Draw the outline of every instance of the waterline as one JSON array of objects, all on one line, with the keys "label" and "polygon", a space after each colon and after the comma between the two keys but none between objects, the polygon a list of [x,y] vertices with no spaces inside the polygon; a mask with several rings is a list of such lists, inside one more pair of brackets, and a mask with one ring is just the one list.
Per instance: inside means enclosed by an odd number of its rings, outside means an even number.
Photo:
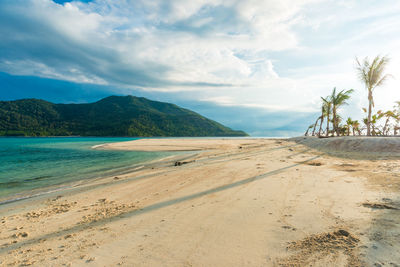
[{"label": "waterline", "polygon": [[59,187],[93,178],[115,175],[119,173],[124,173],[141,166],[141,163],[172,155],[174,153],[168,152],[149,152],[127,151],[112,151],[91,149],[92,147],[106,143],[128,141],[138,139],[136,138],[114,138],[92,137],[76,137],[42,138],[0,138],[0,202],[18,198],[25,197],[45,191],[54,190]]}]

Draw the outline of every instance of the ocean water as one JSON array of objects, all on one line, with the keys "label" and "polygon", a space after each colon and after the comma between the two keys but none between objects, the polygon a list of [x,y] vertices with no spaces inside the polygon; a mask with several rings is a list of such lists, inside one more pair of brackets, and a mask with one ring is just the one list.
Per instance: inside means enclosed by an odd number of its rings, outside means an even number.
[{"label": "ocean water", "polygon": [[71,182],[108,175],[114,175],[132,169],[140,163],[172,155],[174,153],[168,152],[148,152],[126,151],[95,150],[90,147],[105,143],[135,140],[135,138],[113,138],[91,137],[49,137],[47,138],[0,138],[0,202],[18,197],[29,195],[29,193],[56,187]]}]

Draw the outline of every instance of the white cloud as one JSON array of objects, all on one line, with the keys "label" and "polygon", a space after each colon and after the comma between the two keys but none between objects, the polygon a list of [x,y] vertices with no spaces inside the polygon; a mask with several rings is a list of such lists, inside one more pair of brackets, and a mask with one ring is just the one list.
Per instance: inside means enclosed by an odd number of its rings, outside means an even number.
[{"label": "white cloud", "polygon": [[[182,91],[193,92],[191,100],[205,100],[222,105],[253,107],[274,111],[288,109],[300,112],[313,112],[318,110],[320,96],[328,94],[333,87],[361,89],[354,95],[354,104],[363,105],[363,88],[356,79],[352,64],[354,57],[394,51],[400,42],[398,35],[400,5],[393,0],[387,0],[377,3],[369,0],[369,5],[356,1],[310,0],[271,0],[267,1],[211,0],[153,0],[123,0],[113,1],[99,0],[89,3],[73,2],[59,5],[49,0],[17,0],[0,2],[0,52],[0,67],[0,71],[22,75],[32,75],[88,83],[106,84],[126,88],[139,88],[150,91],[175,92]],[[376,100],[378,106],[387,106],[393,99],[387,95],[400,96],[391,89],[381,89],[385,94],[377,92]],[[400,65],[394,61],[391,70],[396,77]],[[386,86],[393,88],[399,85],[396,81],[392,81]],[[374,36],[389,38],[385,44]]]}]

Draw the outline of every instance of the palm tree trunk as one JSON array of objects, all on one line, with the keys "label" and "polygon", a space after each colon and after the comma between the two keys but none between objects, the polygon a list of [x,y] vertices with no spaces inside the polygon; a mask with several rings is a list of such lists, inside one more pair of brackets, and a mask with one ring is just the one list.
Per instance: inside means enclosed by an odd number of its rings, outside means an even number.
[{"label": "palm tree trunk", "polygon": [[322,126],[324,121],[324,117],[322,114],[321,118],[320,127],[319,126],[318,136],[322,135],[321,134]]},{"label": "palm tree trunk", "polygon": [[367,136],[370,136],[371,134],[371,124],[372,108],[372,92],[371,88],[369,88],[368,93],[369,106],[368,111],[367,129]]},{"label": "palm tree trunk", "polygon": [[383,129],[382,133],[383,131],[383,135],[387,135],[386,131],[387,127],[390,117],[387,117],[387,118],[384,125]]},{"label": "palm tree trunk", "polygon": [[352,130],[353,136],[355,136],[355,129],[353,125]]},{"label": "palm tree trunk", "polygon": [[304,136],[308,136],[308,133],[311,128],[312,127],[308,127],[306,132],[305,132]]},{"label": "palm tree trunk", "polygon": [[336,107],[337,106],[333,106],[333,110],[332,108],[333,114],[333,129],[335,133],[336,131],[337,136],[341,136],[340,135],[338,131],[337,122]]},{"label": "palm tree trunk", "polygon": [[329,122],[330,114],[328,110],[327,116],[327,120],[326,133],[326,137],[330,136],[329,135]]},{"label": "palm tree trunk", "polygon": [[313,136],[315,136],[315,132],[316,126],[318,122],[321,118],[320,116],[316,121],[313,128],[312,135]]}]

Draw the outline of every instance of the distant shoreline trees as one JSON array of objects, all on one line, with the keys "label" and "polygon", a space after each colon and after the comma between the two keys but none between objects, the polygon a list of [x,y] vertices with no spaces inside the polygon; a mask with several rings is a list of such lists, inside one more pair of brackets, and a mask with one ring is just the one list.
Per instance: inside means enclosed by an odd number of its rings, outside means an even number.
[{"label": "distant shoreline trees", "polygon": [[[335,87],[330,95],[326,97],[321,97],[321,114],[317,119],[314,124],[310,125],[306,131],[305,135],[317,136],[321,138],[324,137],[359,135],[360,137],[365,131],[367,136],[388,136],[392,130],[394,136],[400,129],[400,101],[398,101],[392,110],[384,112],[380,110],[373,114],[374,101],[373,96],[374,89],[383,85],[387,78],[391,76],[390,74],[385,74],[385,69],[390,59],[385,56],[383,57],[377,56],[370,62],[366,56],[361,63],[356,57],[357,70],[357,74],[367,90],[368,100],[368,109],[363,107],[363,111],[368,115],[362,120],[365,126],[361,127],[360,122],[356,120],[354,121],[350,118],[344,121],[338,113],[341,106],[349,104],[346,102],[354,91],[353,89],[343,90],[337,93]],[[326,126],[323,125],[326,118]],[[316,130],[319,124],[318,133]],[[383,124],[378,123],[383,120]],[[340,124],[343,120],[344,124]],[[332,130],[329,126],[332,125]]]}]

